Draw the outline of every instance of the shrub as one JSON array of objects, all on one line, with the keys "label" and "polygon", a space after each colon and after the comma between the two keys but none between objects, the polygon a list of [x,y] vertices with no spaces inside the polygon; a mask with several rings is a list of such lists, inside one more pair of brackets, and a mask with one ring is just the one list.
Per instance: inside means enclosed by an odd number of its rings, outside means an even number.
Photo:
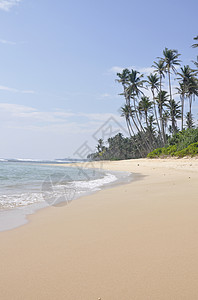
[{"label": "shrub", "polygon": [[158,148],[154,150],[147,155],[148,158],[155,158],[160,156],[162,152],[162,149],[164,148]]}]

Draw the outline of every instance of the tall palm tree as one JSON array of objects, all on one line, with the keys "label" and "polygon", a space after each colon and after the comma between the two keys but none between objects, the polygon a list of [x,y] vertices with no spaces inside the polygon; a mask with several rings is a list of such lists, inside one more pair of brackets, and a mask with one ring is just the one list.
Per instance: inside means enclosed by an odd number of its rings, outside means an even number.
[{"label": "tall palm tree", "polygon": [[164,125],[163,118],[164,108],[166,105],[168,101],[168,93],[166,91],[162,90],[157,94],[157,96],[155,98],[156,101],[158,106],[158,109],[160,117],[160,121],[163,134],[163,139],[165,145],[166,143],[166,137]]},{"label": "tall palm tree", "polygon": [[[130,98],[131,99],[133,100],[133,106],[136,118],[138,122],[140,128],[138,131],[141,135],[141,132],[145,133],[144,127],[143,127],[138,114],[138,106],[137,101],[138,103],[138,98],[140,95],[144,95],[143,91],[141,90],[144,88],[144,84],[145,80],[143,80],[143,77],[144,75],[137,71],[132,69],[129,75],[129,79],[128,82],[129,84],[126,90],[126,91]],[[145,140],[145,144],[146,144],[149,150],[153,149],[149,142],[146,139],[142,138]]]},{"label": "tall palm tree", "polygon": [[158,73],[160,79],[159,90],[160,92],[162,89],[162,78],[166,77],[165,76],[165,63],[163,59],[160,59],[160,60],[156,62],[155,60],[154,63],[152,66],[154,69],[155,67],[154,72],[157,73]]},{"label": "tall palm tree", "polygon": [[160,126],[158,121],[158,117],[156,108],[155,97],[155,91],[159,92],[160,82],[159,83],[160,78],[158,77],[156,73],[154,74],[151,73],[148,77],[147,75],[147,82],[149,85],[150,86],[153,99],[154,109],[155,116],[158,128],[158,130],[161,136],[161,131]]},{"label": "tall palm tree", "polygon": [[120,83],[121,83],[123,87],[124,93],[120,95],[124,95],[126,102],[126,103],[130,105],[129,101],[130,101],[127,96],[126,90],[127,84],[128,86],[128,82],[130,71],[126,68],[124,69],[123,69],[122,73],[117,73],[117,76],[120,78],[115,80]]},{"label": "tall palm tree", "polygon": [[143,76],[142,74],[139,76],[140,73],[137,71],[132,69],[129,75],[128,84],[128,88],[127,86],[126,93],[127,93],[129,98],[133,100],[133,106],[136,117],[138,122],[141,129],[142,130],[137,130],[139,131],[143,130],[143,128],[139,119],[139,117],[137,113],[137,107],[136,103],[137,99],[141,93],[143,95],[142,89],[143,87],[144,80],[142,80]]},{"label": "tall palm tree", "polygon": [[184,84],[180,82],[179,83],[179,87],[177,87],[177,91],[180,96],[181,102],[181,130],[185,129],[184,128],[183,123],[184,125],[184,107],[185,91]]},{"label": "tall palm tree", "polygon": [[165,65],[165,69],[168,74],[169,88],[170,102],[172,99],[171,82],[171,70],[175,73],[177,72],[175,66],[181,65],[180,64],[180,60],[178,59],[180,55],[177,50],[173,49],[171,49],[165,48],[163,51],[164,58],[163,58]]},{"label": "tall palm tree", "polygon": [[131,109],[129,105],[125,104],[122,108],[121,106],[121,116],[124,117],[125,117],[126,122],[129,133],[129,134],[135,145],[140,155],[140,157],[143,157],[144,156],[143,152],[140,148],[138,144],[135,139],[135,133],[131,124],[130,119],[131,113]]},{"label": "tall palm tree", "polygon": [[191,112],[192,100],[193,94],[196,94],[196,85],[195,77],[198,73],[198,71],[194,70],[189,67],[189,65],[188,65],[181,67],[181,71],[176,74],[180,76],[177,78],[179,81],[179,88],[177,88],[179,95],[180,93],[181,102],[182,118],[182,122],[181,127],[183,131],[183,125],[184,107],[184,100],[187,95],[189,95],[189,96],[190,114]]},{"label": "tall palm tree", "polygon": [[196,77],[192,76],[189,81],[187,95],[189,99],[189,111],[191,115],[192,113],[192,104],[193,98],[195,101],[195,96],[198,96],[198,81]]}]

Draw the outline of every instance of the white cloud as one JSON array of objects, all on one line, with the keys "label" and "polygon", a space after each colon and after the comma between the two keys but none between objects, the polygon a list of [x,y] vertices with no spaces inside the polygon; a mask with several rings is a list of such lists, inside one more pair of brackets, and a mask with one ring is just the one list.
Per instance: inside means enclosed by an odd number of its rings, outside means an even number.
[{"label": "white cloud", "polygon": [[122,67],[117,66],[113,66],[109,71],[115,73],[121,73],[122,72],[124,68]]},{"label": "white cloud", "polygon": [[[18,123],[26,121],[32,125],[33,124],[38,125],[38,122],[42,122],[42,127],[46,124],[68,124],[69,117],[72,123],[73,122],[72,117],[77,118],[79,126],[83,126],[88,127],[90,126],[90,122],[97,124],[95,125],[101,124],[107,120],[112,117],[118,121],[120,119],[119,115],[108,113],[89,113],[77,112],[75,113],[61,110],[49,111],[40,111],[32,107],[22,105],[6,103],[0,103],[0,115],[3,119],[7,118],[7,120],[17,120]],[[83,117],[87,120],[82,120]]]},{"label": "white cloud", "polygon": [[151,67],[140,67],[132,66],[124,67],[114,66],[108,71],[115,73],[121,73],[123,70],[124,69],[126,68],[130,70],[133,69],[139,71],[137,72],[144,73],[146,75],[148,75],[153,72],[154,69]]},{"label": "white cloud", "polygon": [[17,5],[23,0],[0,0],[0,9],[5,11],[9,11],[12,7]]},{"label": "white cloud", "polygon": [[2,129],[0,132],[0,137],[4,142],[0,149],[0,157],[18,157],[23,158],[27,156],[33,158],[41,158],[45,159],[49,158],[66,157],[70,156],[78,158],[76,151],[85,141],[88,141],[88,145],[95,151],[96,140],[94,136],[95,132],[100,138],[103,133],[102,127],[111,119],[115,128],[121,131],[125,124],[124,120],[120,118],[119,114],[103,113],[95,113],[73,112],[64,110],[56,109],[52,111],[42,111],[33,107],[23,105],[8,103],[0,103],[0,126]]},{"label": "white cloud", "polygon": [[101,98],[107,98],[111,97],[111,95],[107,93],[105,93],[101,95]]},{"label": "white cloud", "polygon": [[2,39],[0,39],[0,43],[2,44],[15,45],[16,45],[16,42],[6,40]]},{"label": "white cloud", "polygon": [[32,90],[20,90],[13,88],[5,86],[0,85],[0,91],[4,91],[16,93],[29,94],[33,94],[36,93]]}]

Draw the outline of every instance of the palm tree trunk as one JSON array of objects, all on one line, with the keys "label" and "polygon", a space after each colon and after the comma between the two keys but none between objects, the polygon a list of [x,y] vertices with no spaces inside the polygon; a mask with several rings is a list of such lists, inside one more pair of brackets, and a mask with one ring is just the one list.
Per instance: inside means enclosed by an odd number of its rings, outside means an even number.
[{"label": "palm tree trunk", "polygon": [[161,132],[159,123],[157,113],[155,102],[154,92],[152,89],[153,100],[154,108],[155,118],[157,123],[158,129],[160,135],[160,139],[163,140],[163,138]]},{"label": "palm tree trunk", "polygon": [[[166,143],[166,135],[165,133],[163,120],[162,115],[162,107],[161,100],[162,84],[162,77],[160,74],[160,89],[159,100],[160,104],[159,107],[160,121],[161,131],[159,131],[161,136],[162,142],[163,140],[163,145],[167,144]],[[162,131],[162,135],[161,133]]]},{"label": "palm tree trunk", "polygon": [[[140,157],[144,157],[144,155],[142,151],[140,149],[138,144],[135,140],[135,133],[133,129],[129,118],[128,121],[127,127],[131,129],[130,130],[129,133],[130,131],[130,136],[133,140],[135,144],[135,146],[136,146],[138,151],[140,155]],[[133,136],[131,135],[133,134]],[[132,134],[131,133],[132,131]]]},{"label": "palm tree trunk", "polygon": [[170,69],[168,66],[168,71],[169,85],[169,90],[170,96],[170,100],[172,100],[172,96],[171,87],[171,82],[170,73]]},{"label": "palm tree trunk", "polygon": [[189,111],[191,115],[192,107],[192,95],[190,95],[189,98]]},{"label": "palm tree trunk", "polygon": [[[145,147],[144,143],[144,139],[142,137],[142,133],[137,125],[136,121],[131,111],[130,115],[133,122],[137,130],[137,131],[139,134],[142,141],[142,147],[147,154],[147,149]],[[144,157],[144,156],[145,155],[141,156]],[[132,126],[131,127],[132,129]]]},{"label": "palm tree trunk", "polygon": [[183,122],[184,108],[184,97],[182,94],[181,103],[181,130],[183,130]]},{"label": "palm tree trunk", "polygon": [[[145,134],[145,131],[141,123],[137,113],[137,108],[135,102],[135,98],[133,98],[134,107],[136,116],[137,119],[141,129],[144,134]],[[143,138],[144,141],[147,147],[147,150],[152,151],[153,150],[151,145],[148,143],[146,138]],[[141,130],[140,133],[141,135]]]}]

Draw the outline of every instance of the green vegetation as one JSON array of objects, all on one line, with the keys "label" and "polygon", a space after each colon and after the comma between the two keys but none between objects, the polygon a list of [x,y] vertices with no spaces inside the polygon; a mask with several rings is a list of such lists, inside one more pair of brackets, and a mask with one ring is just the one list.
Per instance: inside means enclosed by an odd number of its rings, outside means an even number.
[{"label": "green vegetation", "polygon": [[198,128],[194,129],[190,129],[184,130],[181,132],[179,132],[172,137],[169,141],[169,145],[165,147],[155,149],[146,156],[149,158],[160,158],[170,156],[180,157],[189,156],[194,157],[192,156],[198,155]]},{"label": "green vegetation", "polygon": [[[101,139],[98,142],[97,151],[89,156],[90,159],[122,159],[146,157],[155,157],[197,155],[198,129],[195,128],[195,121],[193,113],[193,103],[198,95],[198,60],[193,62],[195,66],[191,67],[188,65],[181,66],[180,54],[174,49],[164,48],[162,57],[158,57],[152,66],[154,72],[146,77],[136,70],[123,69],[121,73],[117,73],[117,77],[116,81],[122,86],[122,92],[120,95],[124,98],[125,102],[121,109],[121,117],[125,118],[126,124],[128,131],[129,137],[125,137],[120,133],[113,137],[110,137],[106,142]],[[193,39],[197,42],[192,45],[193,49],[197,47],[198,35]],[[177,86],[173,88],[173,83]]]}]

